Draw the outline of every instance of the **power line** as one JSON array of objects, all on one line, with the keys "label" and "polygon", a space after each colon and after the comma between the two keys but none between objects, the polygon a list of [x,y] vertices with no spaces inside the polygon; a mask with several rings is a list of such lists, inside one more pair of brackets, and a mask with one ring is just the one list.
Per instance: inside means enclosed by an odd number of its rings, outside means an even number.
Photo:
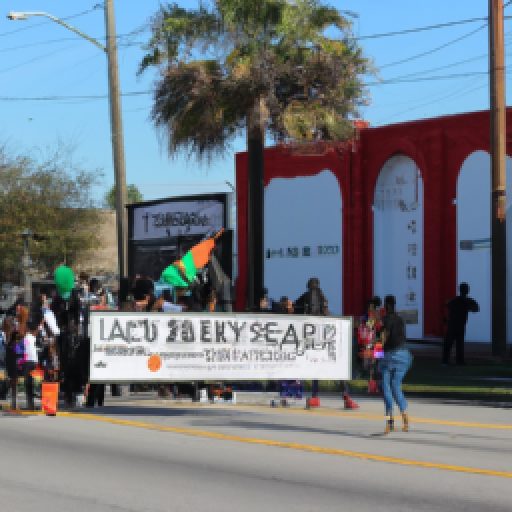
[{"label": "power line", "polygon": [[[100,94],[96,95],[75,95],[77,96],[69,95],[56,95],[25,97],[4,96],[0,96],[0,101],[33,101],[37,102],[42,101],[59,101],[78,100],[82,101],[108,99],[108,95],[104,94]],[[153,94],[153,91],[148,90],[146,91],[134,91],[123,93],[120,96],[127,97],[133,97]]]},{"label": "power line", "polygon": [[[413,78],[409,79],[405,78],[400,78],[363,83],[363,86],[374,86],[407,83],[418,83],[420,82],[453,79],[464,78],[476,76],[488,75],[488,71],[473,71],[475,72],[456,73],[452,74]],[[108,95],[104,94],[90,95],[56,95],[24,97],[10,96],[0,96],[0,101],[32,101],[36,102],[49,101],[82,101],[107,99]],[[136,97],[152,95],[154,91],[150,90],[144,90],[140,91],[131,91],[120,94],[124,97]]]},{"label": "power line", "polygon": [[415,77],[419,75],[440,71],[445,69],[449,69],[457,66],[482,59],[488,57],[488,54],[483,54],[478,56],[458,61],[445,65],[434,68],[427,69],[392,78],[394,79],[389,80],[395,80]]},{"label": "power line", "polygon": [[439,95],[435,95],[435,98],[430,100],[393,114],[393,115],[387,117],[385,121],[382,120],[375,123],[376,125],[380,125],[385,122],[389,124],[389,121],[398,117],[404,114],[423,108],[432,104],[437,104],[447,100],[453,97],[461,97],[466,95],[470,93],[483,88],[489,84],[485,83],[472,88],[473,82],[472,82],[468,90],[468,85],[458,89],[456,91],[452,91],[448,94]]},{"label": "power line", "polygon": [[[477,71],[471,72],[459,73],[426,77],[395,79],[377,81],[364,83],[363,86],[374,86],[405,83],[417,83],[427,81],[445,80],[487,75],[487,71]],[[55,95],[26,97],[6,96],[0,96],[0,101],[33,101],[37,102],[48,101],[83,101],[107,99],[109,95],[101,94],[95,95]],[[153,95],[153,90],[144,90],[142,91],[133,91],[122,93],[121,96],[126,97],[135,97]]]},{"label": "power line", "polygon": [[[80,36],[77,35],[73,37],[58,38],[49,40],[45,40],[21,45],[5,48],[0,48],[0,53],[6,53],[19,50],[46,45],[49,45],[63,42],[67,42],[80,41]],[[118,45],[120,47],[125,47],[140,45],[145,44],[142,42],[132,41],[134,42],[119,42]],[[125,34],[118,34],[117,37],[118,40],[133,36],[134,35],[138,35],[138,32],[129,32]],[[102,41],[106,40],[105,36],[101,36],[99,37],[95,37],[93,38]]]},{"label": "power line", "polygon": [[427,77],[421,77],[406,79],[408,78],[398,78],[373,82],[369,82],[362,85],[369,87],[372,86],[405,83],[416,83],[426,81],[432,81],[449,79],[464,78],[474,76],[488,75],[488,71],[476,71],[472,72],[458,73],[443,75],[439,75]]},{"label": "power line", "polygon": [[[448,27],[482,21],[487,22],[488,18],[486,17],[477,17],[479,18],[474,18],[459,20],[432,25],[418,27],[396,31],[381,33],[359,36],[354,37],[355,40],[365,40],[389,37],[400,35],[404,35]],[[504,16],[504,20],[512,19],[512,16]],[[512,0],[510,0],[504,7],[512,4]]]},{"label": "power line", "polygon": [[[373,34],[355,37],[358,40],[365,40],[388,37],[399,35],[403,35],[436,29],[454,26],[471,23],[479,21],[486,21],[487,17],[480,17],[453,21],[432,25],[412,28],[384,33]],[[79,36],[42,41],[9,48],[0,49],[0,53],[42,45],[75,40]],[[148,26],[143,25],[124,34],[118,34],[116,38],[120,39],[134,36],[149,30]],[[49,23],[49,21],[45,21],[40,23],[8,32],[0,34],[0,37],[8,35]],[[98,9],[102,5],[98,4],[91,9],[71,16],[62,18],[64,21],[85,15]],[[124,43],[125,46],[141,45],[145,43],[137,41],[135,42]],[[100,40],[105,39],[104,36],[94,38]],[[504,19],[511,19],[512,16],[505,16]],[[504,6],[510,5],[512,0]]]},{"label": "power line", "polygon": [[454,44],[478,32],[487,26],[487,24],[484,24],[476,29],[465,34],[455,39],[451,40],[444,44],[427,51],[414,55],[410,57],[389,63],[379,67],[382,69],[405,63],[409,62],[434,53]]},{"label": "power line", "polygon": [[28,60],[6,68],[0,70],[0,74],[15,70],[26,65],[43,60],[52,56],[56,54],[64,51],[70,49],[67,47],[59,48],[51,52],[46,53],[32,58]]},{"label": "power line", "polygon": [[[419,71],[396,77],[396,79],[408,78],[427,73],[430,73],[446,69],[452,68],[456,66],[479,60],[486,58],[487,59],[489,55],[488,53],[484,53],[470,58],[457,61],[453,62],[452,63],[434,68],[424,69],[426,70]],[[510,41],[504,45],[509,46],[512,42]],[[510,31],[504,35],[510,35]]]},{"label": "power line", "polygon": [[6,53],[23,49],[35,47],[57,43],[61,42],[78,41],[78,36],[76,37],[72,37],[56,39],[41,41],[22,45],[0,49],[0,53]]},{"label": "power line", "polygon": [[391,32],[374,34],[370,35],[355,37],[355,39],[360,40],[365,40],[403,35],[436,29],[471,23],[482,21],[486,21],[488,17],[482,17],[478,18],[473,18],[448,22],[444,23],[401,30]]}]

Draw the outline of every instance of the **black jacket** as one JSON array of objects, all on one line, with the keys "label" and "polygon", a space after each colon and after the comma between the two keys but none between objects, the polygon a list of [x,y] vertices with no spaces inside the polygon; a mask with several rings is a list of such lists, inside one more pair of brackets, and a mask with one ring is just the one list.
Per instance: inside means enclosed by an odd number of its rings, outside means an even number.
[{"label": "black jacket", "polygon": [[386,333],[386,340],[384,346],[384,351],[390,351],[405,347],[406,342],[405,331],[405,325],[403,319],[395,313],[388,313],[383,319],[383,326]]},{"label": "black jacket", "polygon": [[458,296],[447,302],[448,316],[448,326],[455,329],[464,329],[468,318],[468,312],[479,312],[479,305],[474,299],[464,296]]}]

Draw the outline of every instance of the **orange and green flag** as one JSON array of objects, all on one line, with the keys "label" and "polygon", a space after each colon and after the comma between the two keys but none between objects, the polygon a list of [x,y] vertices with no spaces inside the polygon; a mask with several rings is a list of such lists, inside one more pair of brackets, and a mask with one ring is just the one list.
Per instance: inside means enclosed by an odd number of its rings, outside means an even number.
[{"label": "orange and green flag", "polygon": [[196,276],[197,272],[208,264],[212,250],[214,249],[216,239],[222,234],[223,230],[221,230],[213,237],[205,240],[194,246],[179,260],[170,265],[162,272],[160,280],[178,288],[187,288]]}]

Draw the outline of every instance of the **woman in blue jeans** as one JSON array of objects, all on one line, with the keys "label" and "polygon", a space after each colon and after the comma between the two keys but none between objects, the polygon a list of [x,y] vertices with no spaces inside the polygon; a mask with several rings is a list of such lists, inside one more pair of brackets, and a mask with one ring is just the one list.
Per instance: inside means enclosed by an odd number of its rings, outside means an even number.
[{"label": "woman in blue jeans", "polygon": [[403,319],[395,313],[395,307],[396,301],[394,295],[387,295],[384,301],[385,315],[383,320],[384,340],[384,356],[379,362],[379,367],[382,379],[382,388],[385,406],[386,421],[385,432],[386,434],[394,430],[393,401],[397,404],[402,416],[402,431],[408,431],[409,427],[409,419],[407,411],[407,402],[402,390],[402,382],[412,363],[412,355],[406,347],[405,327]]}]

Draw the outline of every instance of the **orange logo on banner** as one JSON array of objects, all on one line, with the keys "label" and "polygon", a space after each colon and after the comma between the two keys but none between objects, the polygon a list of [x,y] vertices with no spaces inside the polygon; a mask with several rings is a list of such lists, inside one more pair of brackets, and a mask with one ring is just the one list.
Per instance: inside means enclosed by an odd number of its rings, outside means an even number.
[{"label": "orange logo on banner", "polygon": [[148,362],[148,367],[151,372],[156,372],[161,368],[162,364],[161,358],[158,354],[154,354],[149,357]]}]

